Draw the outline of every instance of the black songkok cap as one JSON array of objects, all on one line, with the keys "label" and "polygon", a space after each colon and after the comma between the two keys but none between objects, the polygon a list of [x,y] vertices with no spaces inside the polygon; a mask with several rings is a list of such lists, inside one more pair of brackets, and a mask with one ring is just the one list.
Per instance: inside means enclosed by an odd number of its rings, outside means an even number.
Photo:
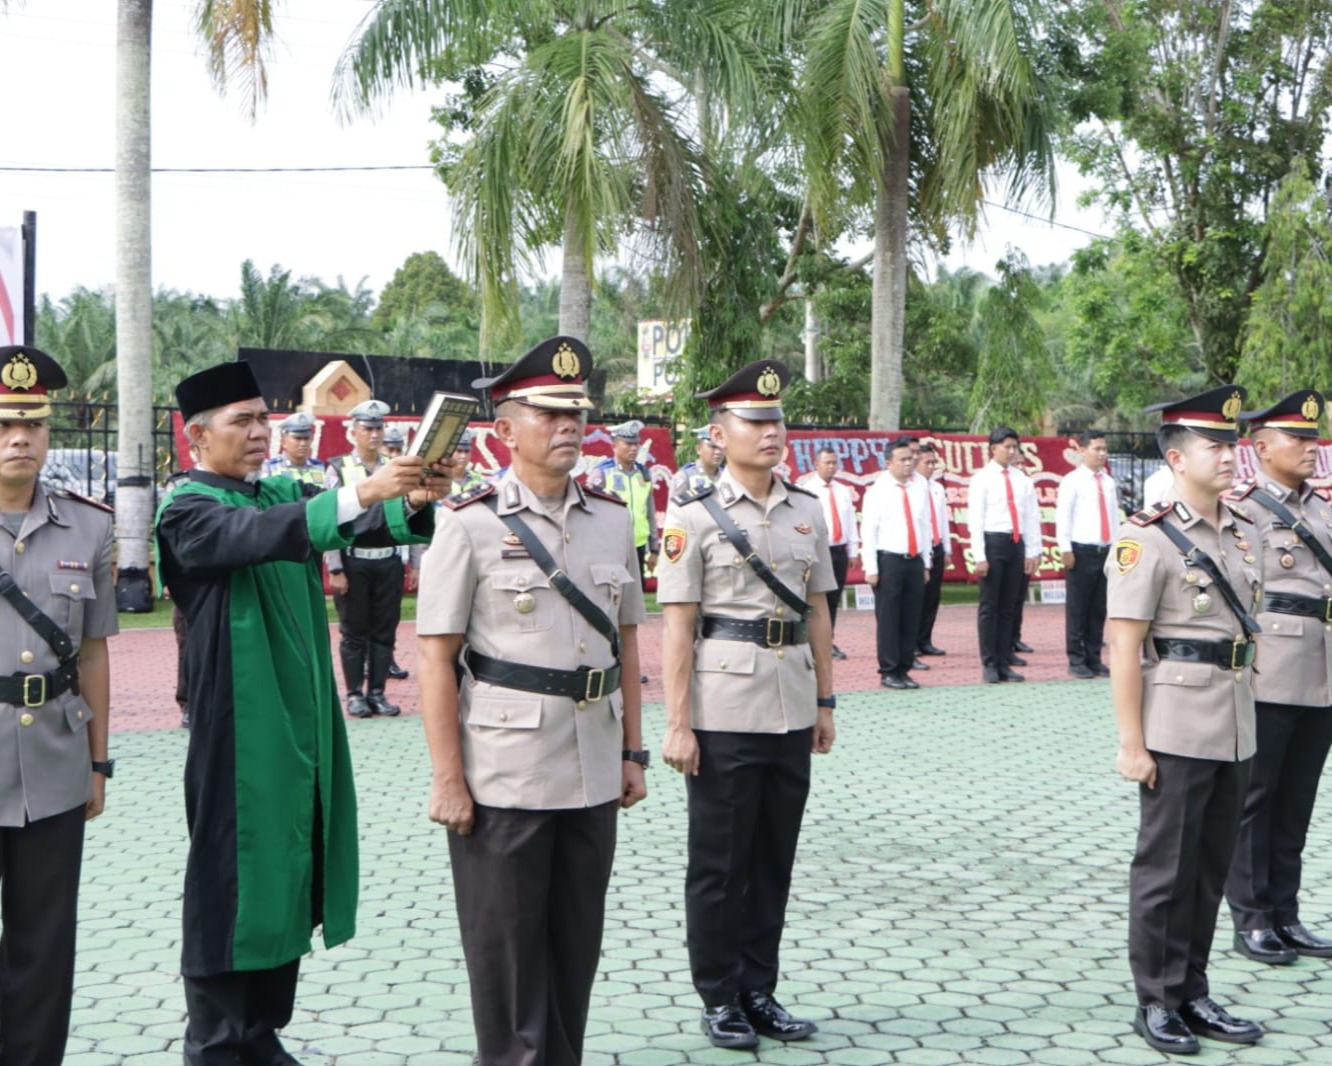
[{"label": "black songkok cap", "polygon": [[1249,423],[1250,432],[1265,428],[1278,429],[1293,436],[1314,439],[1319,438],[1319,422],[1326,403],[1323,397],[1317,390],[1305,389],[1293,393],[1265,410],[1250,412],[1241,412],[1240,417]]},{"label": "black songkok cap", "polygon": [[184,379],[175,387],[176,398],[184,420],[188,420],[201,412],[262,396],[262,391],[249,362],[237,361],[215,366]]},{"label": "black songkok cap", "polygon": [[1145,412],[1160,411],[1163,425],[1173,424],[1182,426],[1208,439],[1223,443],[1235,443],[1239,440],[1238,421],[1247,393],[1243,387],[1231,384],[1226,384],[1197,395],[1180,400],[1157,403],[1144,408]]}]

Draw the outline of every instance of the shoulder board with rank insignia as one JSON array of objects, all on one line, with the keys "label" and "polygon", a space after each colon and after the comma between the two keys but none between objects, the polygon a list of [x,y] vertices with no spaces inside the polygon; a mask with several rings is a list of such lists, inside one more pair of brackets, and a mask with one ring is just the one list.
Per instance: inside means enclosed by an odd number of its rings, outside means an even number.
[{"label": "shoulder board with rank insignia", "polygon": [[585,483],[582,487],[585,494],[615,503],[621,506],[628,507],[627,501],[600,486]]},{"label": "shoulder board with rank insignia", "polygon": [[1257,488],[1257,483],[1256,479],[1250,479],[1235,484],[1227,493],[1223,494],[1223,500],[1236,501],[1243,500]]},{"label": "shoulder board with rank insignia", "polygon": [[683,506],[698,501],[716,491],[713,484],[692,486],[687,485],[671,497],[673,502],[678,505]]},{"label": "shoulder board with rank insignia", "polygon": [[114,513],[114,508],[101,501],[62,488],[54,491],[53,495],[59,498],[73,500],[93,507],[108,513]]},{"label": "shoulder board with rank insignia", "polygon": [[1144,527],[1157,521],[1173,510],[1174,506],[1172,502],[1167,501],[1155,504],[1131,516],[1128,520],[1133,524]]},{"label": "shoulder board with rank insignia", "polygon": [[453,496],[446,497],[440,502],[449,509],[455,511],[486,497],[495,492],[495,486],[487,480],[463,492]]},{"label": "shoulder board with rank insignia", "polygon": [[818,499],[816,494],[790,481],[781,481],[787,490],[795,493],[802,494],[814,499]]}]

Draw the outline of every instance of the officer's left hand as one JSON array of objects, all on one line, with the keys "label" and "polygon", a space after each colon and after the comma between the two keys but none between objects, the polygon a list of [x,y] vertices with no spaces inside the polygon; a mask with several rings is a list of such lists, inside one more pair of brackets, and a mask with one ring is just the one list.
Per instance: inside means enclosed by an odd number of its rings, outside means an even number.
[{"label": "officer's left hand", "polygon": [[1023,567],[1024,573],[1027,577],[1031,577],[1035,575],[1038,567],[1039,557],[1029,557],[1024,559]]},{"label": "officer's left hand", "polygon": [[93,773],[91,777],[92,783],[92,797],[87,803],[85,809],[85,820],[90,821],[102,814],[105,807],[105,799],[106,779],[101,773]]},{"label": "officer's left hand", "polygon": [[406,592],[413,593],[418,590],[418,570],[410,565],[406,565],[404,573],[405,585]]},{"label": "officer's left hand", "polygon": [[625,760],[622,764],[622,790],[620,802],[621,809],[627,809],[646,798],[647,792],[644,769],[640,764]]},{"label": "officer's left hand", "polygon": [[825,754],[831,751],[836,735],[836,730],[831,709],[819,708],[812,736],[812,752],[818,754]]},{"label": "officer's left hand", "polygon": [[658,559],[659,558],[658,553],[653,552],[646,555],[645,566],[647,571],[654,571],[657,565]]}]

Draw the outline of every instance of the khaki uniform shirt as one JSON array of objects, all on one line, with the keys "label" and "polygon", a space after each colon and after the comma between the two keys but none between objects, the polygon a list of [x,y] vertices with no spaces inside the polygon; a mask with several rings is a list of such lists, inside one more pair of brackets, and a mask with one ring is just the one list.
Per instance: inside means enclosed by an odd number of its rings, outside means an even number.
[{"label": "khaki uniform shirt", "polygon": [[1251,757],[1256,750],[1252,667],[1234,671],[1213,664],[1159,660],[1152,641],[1157,637],[1201,641],[1232,641],[1242,633],[1240,623],[1210,579],[1197,566],[1192,566],[1158,526],[1170,521],[1214,561],[1251,615],[1257,611],[1262,591],[1262,554],[1255,526],[1225,510],[1220,531],[1179,503],[1172,512],[1147,526],[1124,525],[1106,563],[1107,617],[1151,622],[1145,643],[1142,712],[1145,747],[1154,752],[1221,761],[1239,761]]},{"label": "khaki uniform shirt", "polygon": [[[421,561],[417,629],[420,635],[464,635],[464,644],[487,656],[533,666],[571,670],[581,667],[606,668],[613,664],[610,645],[556,589],[484,500],[478,499],[455,510],[439,509],[433,542]],[[622,789],[623,705],[620,691],[581,706],[571,698],[530,693],[480,682],[464,671],[460,707],[463,766],[472,799],[485,806],[539,810],[590,807],[618,799]],[[558,514],[552,518],[536,495],[510,470],[496,485],[500,514],[516,513],[533,530],[559,566],[617,627],[642,624],[646,618],[629,513],[624,506],[589,493],[571,479]]]},{"label": "khaki uniform shirt", "polygon": [[[1332,704],[1332,620],[1264,611],[1257,616],[1263,631],[1259,637],[1254,686],[1257,701],[1284,705],[1327,707]],[[1332,596],[1332,578],[1301,539],[1261,503],[1248,499],[1240,505],[1254,518],[1261,539],[1267,593],[1327,599]],[[1259,481],[1259,487],[1301,518],[1325,549],[1332,553],[1332,508],[1306,483],[1298,493],[1272,482]]]},{"label": "khaki uniform shirt", "polygon": [[[783,733],[813,727],[817,716],[817,689],[812,652],[808,643],[768,649],[749,642],[701,638],[696,641],[690,695],[693,728],[705,731]],[[697,603],[700,616],[798,621],[730,543],[701,501],[681,504],[673,500],[667,512],[663,562],[658,571],[658,600],[662,603]],[[740,486],[727,468],[718,479],[714,495],[777,577],[803,600],[836,589],[822,508],[816,497],[776,479],[766,501],[757,501]]]},{"label": "khaki uniform shirt", "polygon": [[[34,604],[69,635],[76,650],[85,638],[104,638],[118,633],[118,617],[111,571],[113,515],[106,509],[62,493],[49,493],[39,482],[33,503],[16,536],[0,524],[0,563]],[[82,806],[91,796],[91,756],[86,731],[92,712],[83,698],[69,690],[39,706],[29,707],[0,703],[0,826],[20,826]],[[59,657],[6,600],[0,600],[0,675],[46,673],[59,667]]]}]

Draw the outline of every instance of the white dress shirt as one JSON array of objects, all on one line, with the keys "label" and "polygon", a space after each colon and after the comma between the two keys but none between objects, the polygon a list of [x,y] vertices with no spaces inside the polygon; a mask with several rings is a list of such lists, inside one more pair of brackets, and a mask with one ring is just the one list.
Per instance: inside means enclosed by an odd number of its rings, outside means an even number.
[{"label": "white dress shirt", "polygon": [[[824,519],[829,532],[829,547],[843,545],[847,547],[848,558],[856,558],[859,554],[859,536],[857,530],[854,499],[848,486],[834,479],[827,483],[815,472],[801,479],[798,486],[818,496],[823,509]],[[840,541],[833,538],[834,524],[832,510],[835,505],[840,520],[842,536]]]},{"label": "white dress shirt", "polygon": [[[1105,546],[1113,541],[1122,518],[1118,503],[1118,494],[1113,477],[1106,470],[1094,475],[1086,466],[1079,466],[1062,479],[1058,489],[1056,511],[1056,542],[1060,553],[1071,553],[1073,543]],[[1105,510],[1108,521],[1108,536],[1102,538],[1100,500],[1104,498]]]},{"label": "white dress shirt", "polygon": [[1143,492],[1143,506],[1148,507],[1155,503],[1174,498],[1174,473],[1168,464],[1163,464],[1160,468],[1150,475],[1144,483]]},{"label": "white dress shirt", "polygon": [[[945,487],[941,478],[932,478],[927,481],[927,487],[930,494],[941,545],[946,559],[951,551],[951,539],[947,495]],[[931,527],[931,540],[933,536],[933,531]]]},{"label": "white dress shirt", "polygon": [[861,538],[863,547],[862,562],[865,576],[878,576],[877,552],[882,551],[904,555],[909,553],[910,539],[906,518],[906,501],[909,501],[912,521],[915,527],[917,553],[922,557],[926,568],[930,567],[932,538],[929,519],[930,495],[923,478],[911,478],[904,485],[886,471],[867,490],[862,500]]},{"label": "white dress shirt", "polygon": [[1005,471],[1011,483],[1019,521],[1019,535],[1023,538],[1025,557],[1038,559],[1042,552],[1042,543],[1039,510],[1032,482],[1023,472],[1012,467],[1005,468],[992,460],[973,475],[969,484],[968,514],[973,558],[976,563],[986,562],[984,533],[1012,534],[1013,530],[1008,504]]}]

